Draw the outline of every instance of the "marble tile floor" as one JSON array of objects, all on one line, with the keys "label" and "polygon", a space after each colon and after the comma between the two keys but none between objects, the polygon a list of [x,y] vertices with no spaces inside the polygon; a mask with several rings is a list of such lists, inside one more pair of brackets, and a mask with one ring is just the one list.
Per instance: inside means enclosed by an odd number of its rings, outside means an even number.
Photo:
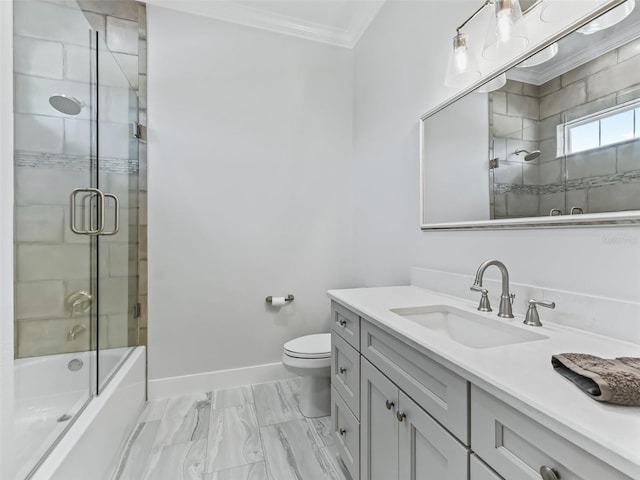
[{"label": "marble tile floor", "polygon": [[330,417],[305,419],[299,410],[298,403],[302,378],[272,382],[148,402],[124,448],[111,480],[350,480],[348,474],[338,458],[331,432]]}]

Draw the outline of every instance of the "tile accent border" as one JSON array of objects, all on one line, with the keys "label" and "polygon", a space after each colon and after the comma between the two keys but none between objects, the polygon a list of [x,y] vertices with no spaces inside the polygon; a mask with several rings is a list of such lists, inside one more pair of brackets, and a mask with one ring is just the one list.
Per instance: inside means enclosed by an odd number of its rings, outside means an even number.
[{"label": "tile accent border", "polygon": [[[58,168],[67,170],[82,171],[88,171],[90,167],[95,169],[97,160],[95,156],[90,158],[91,164],[88,166],[86,156],[66,154],[57,154],[37,152],[21,151],[15,151],[15,167],[42,168]],[[100,157],[100,166],[101,172],[129,174],[137,174],[139,170],[138,160]]]},{"label": "tile accent border", "polygon": [[535,194],[548,194],[569,191],[575,191],[590,188],[621,184],[640,183],[640,169],[627,172],[596,176],[578,179],[569,180],[565,183],[556,183],[544,185],[531,185],[497,184],[494,185],[494,193],[499,194],[514,193]]}]

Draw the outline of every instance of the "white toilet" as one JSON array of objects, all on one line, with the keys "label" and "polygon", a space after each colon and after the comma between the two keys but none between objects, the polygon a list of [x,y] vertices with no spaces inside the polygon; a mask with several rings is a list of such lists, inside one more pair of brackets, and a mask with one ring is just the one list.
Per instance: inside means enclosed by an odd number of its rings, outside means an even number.
[{"label": "white toilet", "polygon": [[331,364],[331,333],[304,336],[285,342],[282,360],[284,367],[290,372],[303,377],[303,385],[300,400],[300,411],[307,418],[321,417],[330,415],[330,399],[331,393],[330,386]]}]

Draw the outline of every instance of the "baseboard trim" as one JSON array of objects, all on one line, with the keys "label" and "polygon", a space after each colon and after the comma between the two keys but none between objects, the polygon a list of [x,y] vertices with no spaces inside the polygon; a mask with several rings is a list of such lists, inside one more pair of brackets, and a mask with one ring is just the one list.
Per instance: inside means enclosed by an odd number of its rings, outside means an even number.
[{"label": "baseboard trim", "polygon": [[295,377],[295,375],[285,370],[281,362],[233,369],[208,372],[197,374],[149,380],[148,385],[148,400],[178,396],[193,393],[204,392],[250,384],[263,383]]}]

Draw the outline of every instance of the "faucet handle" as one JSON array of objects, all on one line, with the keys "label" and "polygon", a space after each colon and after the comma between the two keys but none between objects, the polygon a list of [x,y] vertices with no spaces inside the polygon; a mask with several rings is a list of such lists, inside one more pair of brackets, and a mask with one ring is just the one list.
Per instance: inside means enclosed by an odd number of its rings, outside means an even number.
[{"label": "faucet handle", "polygon": [[545,301],[539,301],[534,299],[530,299],[528,309],[526,313],[525,319],[523,323],[529,326],[542,326],[542,323],[540,321],[539,314],[536,307],[539,305],[543,307],[548,308],[554,309],[556,305],[555,302]]},{"label": "faucet handle", "polygon": [[484,312],[490,312],[492,311],[489,300],[488,295],[488,290],[477,284],[473,284],[470,288],[471,291],[480,292],[481,296],[480,302],[477,310]]}]

